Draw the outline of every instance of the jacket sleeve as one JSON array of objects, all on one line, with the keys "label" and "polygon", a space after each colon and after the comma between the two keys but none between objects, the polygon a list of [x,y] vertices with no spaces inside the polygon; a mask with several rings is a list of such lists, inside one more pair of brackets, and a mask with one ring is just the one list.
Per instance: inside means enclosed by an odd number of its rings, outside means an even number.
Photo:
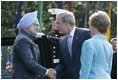
[{"label": "jacket sleeve", "polygon": [[[31,47],[32,46],[30,40],[29,42],[26,38],[22,38],[21,41],[20,39],[16,47],[16,51],[17,53],[20,57],[24,65],[31,71],[35,73],[44,77],[45,77],[46,71],[47,69],[39,64],[35,61],[32,54]],[[36,54],[36,53],[35,52],[35,54]]]},{"label": "jacket sleeve", "polygon": [[86,35],[87,35],[87,39],[89,39],[93,36],[92,35],[90,30],[87,30]]},{"label": "jacket sleeve", "polygon": [[90,45],[86,40],[83,44],[82,49],[81,59],[80,57],[81,61],[81,65],[80,74],[80,79],[88,79],[90,74],[91,66],[92,68],[93,55],[94,55]]}]

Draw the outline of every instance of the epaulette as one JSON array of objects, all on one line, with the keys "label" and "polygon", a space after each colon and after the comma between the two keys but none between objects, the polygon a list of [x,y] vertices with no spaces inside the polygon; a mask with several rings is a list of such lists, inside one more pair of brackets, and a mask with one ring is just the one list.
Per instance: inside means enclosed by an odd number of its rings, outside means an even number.
[{"label": "epaulette", "polygon": [[55,32],[56,31],[52,31],[47,34],[48,35]]},{"label": "epaulette", "polygon": [[63,38],[63,37],[58,38],[58,37],[49,36],[47,35],[48,38],[58,39],[59,40]]}]

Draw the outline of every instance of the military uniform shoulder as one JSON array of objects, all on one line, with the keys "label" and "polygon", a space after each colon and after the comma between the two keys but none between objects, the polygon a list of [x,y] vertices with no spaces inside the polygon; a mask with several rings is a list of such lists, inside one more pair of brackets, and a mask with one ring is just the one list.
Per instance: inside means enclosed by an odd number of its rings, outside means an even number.
[{"label": "military uniform shoulder", "polygon": [[52,31],[47,34],[49,35],[54,34],[56,32]]},{"label": "military uniform shoulder", "polygon": [[90,31],[90,29],[84,28],[76,28],[83,31]]}]

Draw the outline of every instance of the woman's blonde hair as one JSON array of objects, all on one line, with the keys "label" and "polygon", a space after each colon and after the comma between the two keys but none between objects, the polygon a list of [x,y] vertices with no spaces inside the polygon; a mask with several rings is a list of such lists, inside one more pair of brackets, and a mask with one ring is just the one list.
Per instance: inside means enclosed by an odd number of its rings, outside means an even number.
[{"label": "woman's blonde hair", "polygon": [[89,24],[93,27],[97,28],[98,31],[102,33],[106,33],[111,24],[111,21],[109,17],[106,12],[102,11],[98,11],[96,12],[90,16],[89,20]]}]

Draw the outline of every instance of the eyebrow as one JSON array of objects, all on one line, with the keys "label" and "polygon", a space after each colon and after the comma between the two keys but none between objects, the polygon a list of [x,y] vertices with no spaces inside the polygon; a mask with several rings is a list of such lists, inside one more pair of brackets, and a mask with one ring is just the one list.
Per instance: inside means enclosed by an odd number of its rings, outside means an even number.
[{"label": "eyebrow", "polygon": [[35,25],[39,25],[40,24],[32,23]]}]

